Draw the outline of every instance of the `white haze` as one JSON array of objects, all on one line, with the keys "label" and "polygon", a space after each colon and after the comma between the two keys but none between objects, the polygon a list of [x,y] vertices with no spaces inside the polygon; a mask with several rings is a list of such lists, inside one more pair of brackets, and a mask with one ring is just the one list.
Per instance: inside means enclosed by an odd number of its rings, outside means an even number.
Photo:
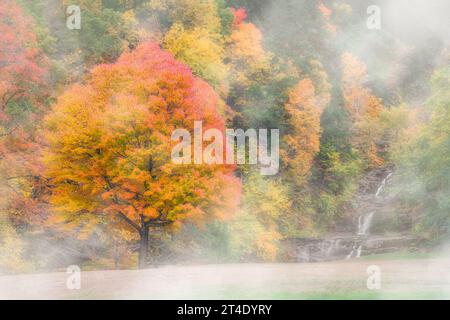
[{"label": "white haze", "polygon": [[[143,271],[103,271],[81,272],[81,290],[77,291],[67,290],[66,283],[68,276],[65,272],[27,275],[0,276],[0,299],[23,298],[49,299],[54,298],[141,298],[267,298],[288,297],[299,292],[327,293],[345,286],[351,292],[367,292],[366,281],[367,277],[366,270],[369,265],[379,265],[382,273],[381,289],[377,292],[380,298],[390,298],[392,293],[399,293],[419,291],[441,292],[440,298],[450,298],[450,265],[448,249],[444,248],[433,259],[425,260],[400,261],[366,260],[332,262],[312,264],[247,264],[188,266],[171,266],[151,269]],[[450,1],[442,0],[393,0],[389,1],[367,1],[368,5],[379,3],[382,15],[382,32],[399,38],[399,46],[405,49],[404,55],[416,50],[427,49],[430,40],[434,40],[441,44],[440,48],[447,48],[450,43]],[[381,59],[374,54],[374,33],[364,28],[364,11],[359,24],[353,27],[361,30],[356,39],[348,39],[346,44],[350,50],[357,53],[369,65],[378,65],[372,60]],[[285,34],[290,32],[285,21],[276,19],[283,16],[283,10],[301,10],[294,0],[290,9],[281,6],[274,0],[273,4],[266,7],[263,15],[271,20],[271,34]],[[392,82],[400,81],[398,76],[403,67],[399,58],[398,63],[389,64],[389,77]],[[58,253],[61,249],[60,245],[53,246],[46,241],[44,251]],[[436,61],[430,62],[431,67],[442,61],[441,52],[436,52]],[[389,56],[381,57],[382,61],[390,60]]]}]

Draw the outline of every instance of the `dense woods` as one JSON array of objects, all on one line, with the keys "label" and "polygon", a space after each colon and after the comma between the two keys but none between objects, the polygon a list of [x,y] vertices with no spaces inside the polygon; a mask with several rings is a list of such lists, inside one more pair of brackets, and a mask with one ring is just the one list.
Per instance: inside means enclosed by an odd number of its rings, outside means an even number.
[{"label": "dense woods", "polygon": [[[397,211],[410,217],[409,231],[426,246],[439,244],[450,236],[450,53],[447,41],[435,38],[416,44],[390,30],[367,30],[365,6],[355,0],[292,1],[284,0],[99,0],[1,0],[0,13],[0,271],[8,273],[58,269],[74,263],[91,268],[131,268],[163,263],[219,261],[284,261],[282,240],[299,237],[317,237],[353,229],[352,202],[365,173],[382,168],[395,168],[394,185]],[[280,129],[280,169],[277,175],[263,177],[255,165],[179,165],[171,162],[172,132],[179,127],[193,133],[195,120],[203,120],[203,128]],[[68,5],[80,6],[80,30],[66,26]]]}]

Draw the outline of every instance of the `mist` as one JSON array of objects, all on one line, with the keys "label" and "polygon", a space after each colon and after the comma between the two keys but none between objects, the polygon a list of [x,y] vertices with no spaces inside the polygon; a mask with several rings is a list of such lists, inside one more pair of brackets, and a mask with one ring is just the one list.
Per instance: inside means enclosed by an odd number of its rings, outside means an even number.
[{"label": "mist", "polygon": [[[347,0],[242,0],[80,1],[80,28],[67,28],[67,2],[60,0],[5,0],[0,9],[0,78],[0,299],[341,299],[450,298],[450,240],[448,142],[450,63],[450,1],[441,0]],[[264,163],[215,163],[171,161],[171,134],[181,129],[188,135],[200,119],[206,129],[274,132],[281,135],[269,145],[272,170],[264,175]],[[379,28],[370,25],[374,17],[369,5],[379,10]],[[241,160],[249,159],[251,150],[246,147],[239,150]]]}]

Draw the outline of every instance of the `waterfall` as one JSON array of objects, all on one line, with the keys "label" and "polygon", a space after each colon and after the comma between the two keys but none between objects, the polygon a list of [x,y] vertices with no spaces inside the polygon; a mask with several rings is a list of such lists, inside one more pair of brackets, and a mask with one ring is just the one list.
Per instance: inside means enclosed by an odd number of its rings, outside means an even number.
[{"label": "waterfall", "polygon": [[363,215],[359,217],[358,235],[367,235],[369,231],[372,220],[373,217],[375,212],[373,211],[365,215]]},{"label": "waterfall", "polygon": [[385,187],[387,182],[392,175],[394,173],[390,172],[392,173],[389,173],[387,177],[384,179],[383,180],[381,184],[377,190],[376,195],[375,193],[375,197],[379,197],[380,193],[381,194]]},{"label": "waterfall", "polygon": [[[363,237],[367,237],[369,233],[372,221],[375,211],[371,211],[371,212],[363,214],[358,217],[358,225],[357,236]],[[353,244],[351,252],[347,255],[346,259],[354,258],[359,258],[361,255],[363,240],[359,239]],[[375,198],[378,198],[382,193],[386,186],[386,185],[393,173],[392,171],[385,177],[379,186],[375,194]]]}]

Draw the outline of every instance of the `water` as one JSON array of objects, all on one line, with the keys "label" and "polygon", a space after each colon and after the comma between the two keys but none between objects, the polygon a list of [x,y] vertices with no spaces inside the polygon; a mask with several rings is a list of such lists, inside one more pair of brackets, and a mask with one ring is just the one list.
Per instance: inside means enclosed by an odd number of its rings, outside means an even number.
[{"label": "water", "polygon": [[387,177],[384,179],[383,180],[381,184],[377,190],[376,195],[375,193],[375,197],[379,197],[382,192],[384,189],[386,185],[386,184],[392,175],[394,173],[390,172],[392,173],[389,173]]},{"label": "water", "polygon": [[369,231],[371,224],[375,211],[373,211],[365,215],[361,215],[358,220],[359,220],[358,226],[358,230],[357,234],[360,235],[367,235]]},{"label": "water", "polygon": [[[357,235],[363,237],[368,236],[375,211],[371,211],[371,212],[360,215],[358,219],[358,226]],[[360,258],[361,254],[363,242],[362,240],[358,240],[353,244],[352,249],[346,259],[355,258]],[[377,190],[375,194],[375,198],[377,198],[381,195],[393,173],[391,172],[384,178]]]}]

